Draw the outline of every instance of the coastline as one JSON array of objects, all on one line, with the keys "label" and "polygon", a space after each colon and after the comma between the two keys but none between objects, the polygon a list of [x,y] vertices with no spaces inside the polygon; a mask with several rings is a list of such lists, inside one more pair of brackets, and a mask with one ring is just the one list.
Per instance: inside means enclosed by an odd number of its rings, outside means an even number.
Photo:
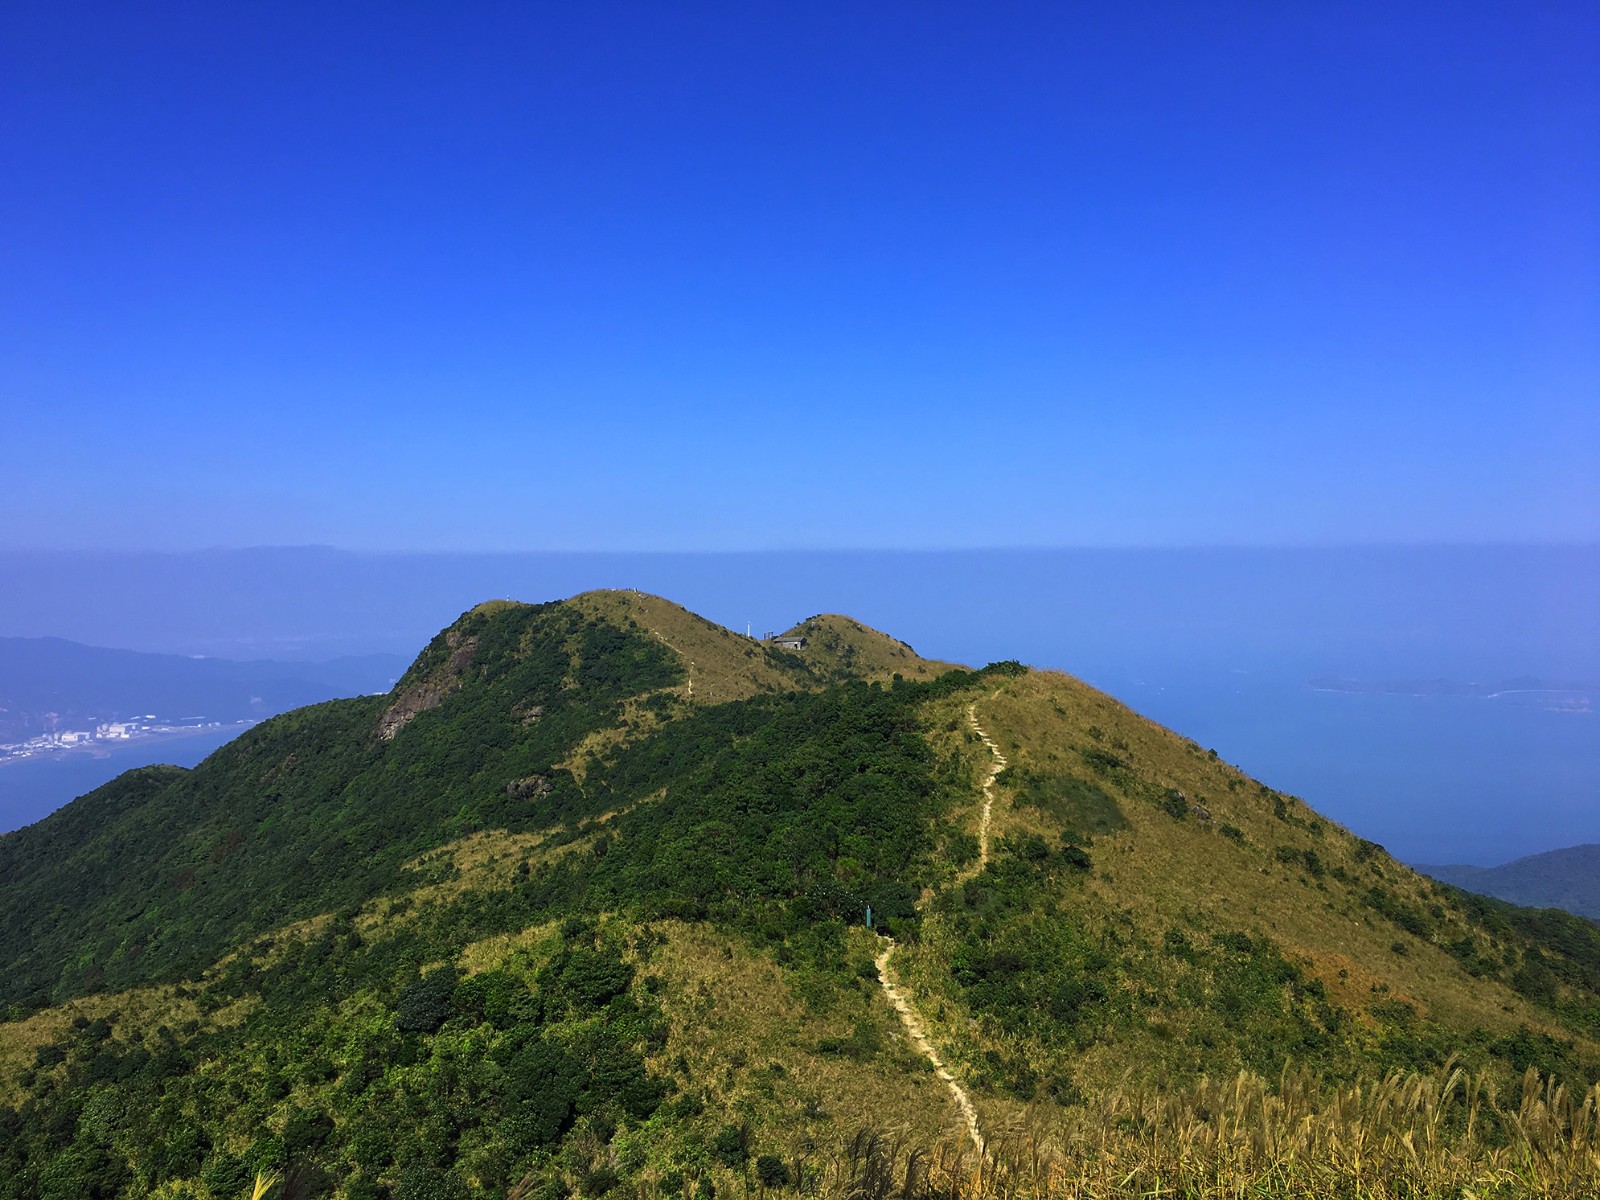
[{"label": "coastline", "polygon": [[0,770],[11,764],[26,763],[105,760],[114,756],[117,751],[128,748],[181,741],[201,735],[215,735],[231,731],[234,737],[259,723],[258,719],[232,723],[219,723],[188,727],[172,727],[144,732],[124,738],[57,747],[32,753],[0,756]]}]

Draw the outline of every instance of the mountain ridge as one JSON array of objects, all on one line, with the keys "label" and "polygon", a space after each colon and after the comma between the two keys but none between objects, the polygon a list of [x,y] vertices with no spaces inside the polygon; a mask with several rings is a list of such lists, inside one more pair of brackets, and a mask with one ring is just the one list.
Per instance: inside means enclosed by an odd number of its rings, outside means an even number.
[{"label": "mountain ridge", "polygon": [[[43,1194],[54,1169],[86,1195],[168,1183],[222,1195],[252,1172],[313,1163],[348,1197],[492,1193],[537,1186],[544,1192],[763,1187],[807,1179],[806,1147],[835,1142],[870,1112],[927,1146],[969,1128],[927,1052],[957,1081],[991,1155],[1000,1131],[1114,1110],[1130,1081],[1182,1090],[1240,1071],[1285,1080],[1291,1064],[1353,1088],[1374,1073],[1468,1069],[1509,1089],[1530,1069],[1586,1087],[1600,1077],[1600,933],[1586,921],[1517,909],[1422,879],[1370,843],[1072,677],[1007,663],[950,669],[849,618],[817,616],[792,627],[807,644],[794,652],[735,634],[655,596],[607,591],[541,604],[495,602],[469,610],[429,642],[390,694],[324,703],[265,721],[194,769],[133,772],[0,842],[0,1121],[15,1134],[0,1152],[0,1196]],[[895,1011],[891,973],[926,1046]],[[110,1096],[121,1116],[84,1118]]]}]

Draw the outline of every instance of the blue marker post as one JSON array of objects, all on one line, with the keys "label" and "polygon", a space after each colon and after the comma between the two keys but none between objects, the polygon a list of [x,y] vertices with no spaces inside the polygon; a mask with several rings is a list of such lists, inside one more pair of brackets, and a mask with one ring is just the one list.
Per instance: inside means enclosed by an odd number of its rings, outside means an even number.
[{"label": "blue marker post", "polygon": [[872,910],[870,904],[866,908],[866,928],[870,930],[872,927]]}]

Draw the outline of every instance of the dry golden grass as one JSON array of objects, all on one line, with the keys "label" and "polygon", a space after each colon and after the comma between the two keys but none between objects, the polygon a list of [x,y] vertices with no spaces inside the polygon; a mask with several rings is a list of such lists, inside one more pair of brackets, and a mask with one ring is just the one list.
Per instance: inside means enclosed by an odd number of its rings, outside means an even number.
[{"label": "dry golden grass", "polygon": [[786,633],[807,637],[809,645],[798,653],[804,658],[822,661],[833,667],[844,669],[858,678],[887,680],[897,673],[908,679],[923,680],[934,678],[954,668],[956,664],[924,659],[905,643],[843,614],[819,614],[795,625]]},{"label": "dry golden grass", "polygon": [[[586,613],[625,627],[631,621],[671,649],[690,668],[690,683],[673,691],[697,703],[716,703],[814,686],[805,675],[786,666],[784,656],[772,654],[766,644],[719,626],[666,599],[640,592],[607,590],[579,594],[569,602]],[[801,622],[787,632],[806,636],[810,644],[797,655],[814,666],[843,671],[859,679],[887,681],[896,673],[911,679],[931,679],[952,668],[951,664],[920,658],[909,646],[854,619],[836,614],[821,614]]]},{"label": "dry golden grass", "polygon": [[[1600,1195],[1600,1088],[1576,1095],[1530,1072],[1507,1097],[1496,1096],[1491,1083],[1448,1065],[1433,1074],[1397,1074],[1344,1086],[1330,1086],[1312,1074],[1289,1071],[1273,1082],[1248,1074],[1176,1090],[1122,1088],[1109,1092],[1096,1109],[1018,1111],[1006,1124],[992,1126],[987,1149],[980,1157],[964,1139],[923,1140],[914,1127],[890,1125],[875,1108],[857,1111],[858,1122],[826,1137],[792,1141],[782,1157],[804,1194],[834,1200],[1304,1200],[1581,1200]],[[767,1194],[748,1172],[711,1169],[718,1195]],[[649,1169],[631,1181],[640,1197],[661,1196],[658,1176]]]},{"label": "dry golden grass", "polygon": [[586,614],[625,627],[632,622],[673,651],[688,670],[688,683],[673,691],[697,703],[717,703],[759,695],[793,690],[798,684],[767,653],[763,644],[713,623],[668,600],[641,592],[605,590],[582,593],[568,602]]},{"label": "dry golden grass", "polygon": [[[600,590],[580,594],[568,602],[584,613],[623,627],[636,626],[670,649],[685,667],[686,683],[663,690],[685,702],[704,705],[817,687],[818,683],[803,671],[792,668],[765,643],[731,631],[661,597],[634,591]],[[889,681],[895,673],[911,679],[930,679],[950,669],[951,665],[922,659],[903,643],[847,617],[829,614],[811,618],[792,629],[809,637],[812,644],[798,654],[813,667],[844,672],[861,679]],[[587,735],[557,767],[569,771],[581,787],[589,766],[660,726],[663,717],[647,705],[650,695],[628,699],[618,723]]]},{"label": "dry golden grass", "polygon": [[[1158,947],[1168,929],[1237,930],[1276,943],[1352,1020],[1351,1042],[1377,1052],[1382,1030],[1370,1007],[1377,1001],[1408,1003],[1421,1015],[1449,1028],[1512,1032],[1522,1026],[1571,1042],[1574,1038],[1504,985],[1471,976],[1439,944],[1406,933],[1360,901],[1368,886],[1380,885],[1436,922],[1440,941],[1468,932],[1460,916],[1437,902],[1433,885],[1290,798],[1283,799],[1289,821],[1276,815],[1273,794],[1187,740],[1139,717],[1114,700],[1064,675],[1034,672],[996,685],[976,701],[976,717],[1012,763],[1036,771],[1067,774],[1120,789],[1095,775],[1078,751],[1097,746],[1130,759],[1136,784],[1121,804],[1127,828],[1095,837],[1092,876],[1065,885],[1059,895],[1069,917],[1091,930],[1116,927]],[[1071,1077],[1088,1095],[1115,1094],[1129,1076],[1149,1081],[1210,1071],[1205,1048],[1228,1037],[1215,1012],[1177,998],[1193,988],[1187,964],[1170,956],[1146,952],[1134,969],[1141,985],[1173,1000],[1151,1011],[1144,1029],[1106,1026],[1070,1063]],[[914,998],[927,1033],[964,1083],[982,1078],[987,1052],[1032,1063],[1039,1071],[1062,1070],[1055,1050],[973,1016],[950,976],[950,961],[960,942],[941,914],[929,910],[918,941],[901,946],[895,970]],[[965,722],[965,698],[946,697],[924,706],[922,723],[946,778],[966,780],[971,803],[951,814],[958,826],[975,834],[990,753]],[[1041,810],[1016,806],[1004,782],[998,785],[990,819],[993,844],[1018,833],[1037,833],[1053,844],[1062,828]],[[972,1093],[987,1131],[1015,1121],[1023,1106],[982,1088]],[[1176,820],[1152,800],[1171,787],[1210,812]],[[1314,850],[1326,867],[1319,879],[1276,858],[1278,846]],[[1220,834],[1225,823],[1243,831],[1243,845]],[[1596,1047],[1579,1036],[1576,1051],[1591,1058]],[[959,872],[949,867],[940,887],[957,881]]]},{"label": "dry golden grass", "polygon": [[498,968],[517,951],[527,951],[548,943],[558,924],[552,921],[523,928],[514,932],[494,935],[468,944],[462,948],[457,958],[457,962],[466,975],[473,975]]},{"label": "dry golden grass", "polygon": [[[1036,1110],[991,1137],[989,1151],[980,1163],[953,1143],[915,1160],[903,1151],[898,1161],[881,1161],[874,1173],[837,1171],[833,1195],[1068,1200],[1108,1200],[1129,1197],[1235,1200],[1297,1197],[1306,1200],[1477,1200],[1520,1197],[1572,1200],[1600,1195],[1600,1088],[1576,1095],[1530,1071],[1513,1095],[1496,1097],[1491,1083],[1448,1065],[1432,1075],[1396,1075],[1335,1088],[1312,1075],[1288,1071],[1274,1084],[1249,1074],[1179,1090],[1127,1089],[1109,1093],[1098,1108],[1046,1115]],[[832,1155],[840,1161],[858,1158],[843,1148]]]},{"label": "dry golden grass", "polygon": [[[602,761],[626,743],[647,735],[663,723],[661,718],[644,703],[649,695],[630,698],[622,705],[622,714],[617,724],[592,731],[583,737],[564,760],[554,764],[555,769],[568,771],[582,790],[590,764]],[[678,687],[664,690],[684,697],[685,688]]]},{"label": "dry golden grass", "polygon": [[500,612],[529,607],[528,603],[506,599],[492,599],[475,605],[469,612],[475,615],[489,616]]},{"label": "dry golden grass", "polygon": [[[682,1056],[689,1066],[689,1077],[702,1082],[709,1091],[708,1107],[722,1114],[760,1113],[764,1141],[794,1147],[831,1136],[840,1127],[853,1127],[868,1113],[875,1122],[930,1142],[963,1127],[946,1090],[909,1043],[875,983],[866,982],[858,996],[844,998],[824,1014],[814,1013],[790,989],[787,976],[777,965],[703,924],[660,922],[655,927],[667,936],[647,968],[666,982],[662,997],[670,1038],[655,1064],[662,1067]],[[818,1051],[826,1039],[848,1038],[861,1020],[873,1024],[881,1035],[883,1050],[862,1060]],[[852,962],[868,967],[878,939],[860,930],[849,942]]]},{"label": "dry golden grass", "polygon": [[[404,864],[411,870],[426,871],[443,867],[454,872],[442,882],[420,885],[404,895],[411,904],[427,904],[455,897],[469,891],[497,891],[515,887],[517,866],[522,860],[534,865],[546,861],[554,861],[587,842],[581,839],[554,847],[543,847],[547,833],[511,833],[502,829],[475,832],[431,850]],[[394,902],[377,901],[364,908],[356,923],[363,933],[384,922]]]},{"label": "dry golden grass", "polygon": [[[803,685],[772,658],[763,644],[717,625],[672,602],[643,592],[605,590],[582,593],[568,602],[584,613],[623,627],[637,626],[671,650],[684,666],[686,683],[663,690],[688,703],[711,704],[797,689]],[[590,733],[558,767],[570,771],[581,788],[589,765],[659,726],[662,718],[645,704],[648,695],[626,701],[621,719],[615,725]]]},{"label": "dry golden grass", "polygon": [[35,1055],[40,1047],[60,1039],[69,1032],[75,1018],[94,1020],[120,1013],[122,1020],[142,1026],[164,1022],[170,1024],[200,1018],[199,1010],[192,1000],[178,995],[171,986],[149,986],[118,993],[81,997],[12,1022],[0,1023],[0,1103],[16,1103],[23,1094],[17,1080],[19,1073],[33,1064]]}]

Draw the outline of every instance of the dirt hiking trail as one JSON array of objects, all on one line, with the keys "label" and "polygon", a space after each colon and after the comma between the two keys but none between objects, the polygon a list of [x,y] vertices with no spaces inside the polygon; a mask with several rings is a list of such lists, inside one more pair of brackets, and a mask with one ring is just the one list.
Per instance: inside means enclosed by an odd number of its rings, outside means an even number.
[{"label": "dirt hiking trail", "polygon": [[[985,1140],[972,1101],[929,1040],[909,995],[893,980],[890,970],[890,958],[897,947],[892,937],[883,936],[884,947],[875,960],[881,986],[890,1004],[898,1014],[912,1043],[933,1067],[938,1078],[945,1083],[966,1125],[970,1139],[981,1157],[985,1150]],[[972,878],[985,868],[989,860],[989,844],[995,780],[1007,765],[1007,759],[977,721],[975,702],[967,707],[968,724],[989,750],[993,760],[989,766],[982,786],[983,798],[979,826],[979,852],[977,863],[957,877],[959,883]]]},{"label": "dirt hiking trail", "polygon": [[980,1156],[984,1153],[985,1141],[980,1128],[975,1109],[970,1098],[929,1041],[911,1002],[904,992],[890,977],[889,960],[896,946],[892,938],[884,937],[884,947],[876,959],[876,965],[881,985],[891,1005],[899,1015],[913,1044],[934,1068],[936,1075],[946,1084],[967,1127],[968,1133]]}]

